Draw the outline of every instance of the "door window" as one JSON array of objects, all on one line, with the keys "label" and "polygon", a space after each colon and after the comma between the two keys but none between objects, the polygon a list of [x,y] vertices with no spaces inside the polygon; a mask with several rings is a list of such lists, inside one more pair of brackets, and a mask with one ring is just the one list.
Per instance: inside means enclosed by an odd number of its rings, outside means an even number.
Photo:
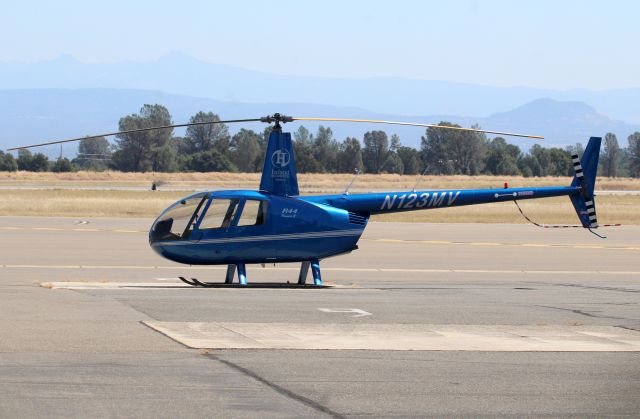
[{"label": "door window", "polygon": [[213,199],[202,220],[199,226],[199,230],[204,230],[221,228],[224,229],[228,228],[235,215],[239,201],[236,199],[227,199],[213,198]]},{"label": "door window", "polygon": [[264,224],[266,216],[267,201],[248,199],[245,202],[240,218],[237,224],[238,227],[259,225]]}]

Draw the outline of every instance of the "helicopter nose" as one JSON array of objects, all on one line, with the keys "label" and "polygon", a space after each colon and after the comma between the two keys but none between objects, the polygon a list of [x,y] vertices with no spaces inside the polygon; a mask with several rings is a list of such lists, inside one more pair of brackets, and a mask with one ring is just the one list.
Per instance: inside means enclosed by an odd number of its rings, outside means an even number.
[{"label": "helicopter nose", "polygon": [[149,241],[151,245],[160,241],[167,240],[174,238],[175,234],[172,233],[171,230],[173,223],[173,219],[169,218],[164,220],[157,221],[151,228],[149,232]]}]

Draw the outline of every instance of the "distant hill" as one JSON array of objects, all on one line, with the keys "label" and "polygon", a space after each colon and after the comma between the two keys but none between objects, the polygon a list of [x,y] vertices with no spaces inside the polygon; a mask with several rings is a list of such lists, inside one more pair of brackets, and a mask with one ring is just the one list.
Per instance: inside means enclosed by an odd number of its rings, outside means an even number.
[{"label": "distant hill", "polygon": [[362,108],[381,113],[400,115],[453,115],[483,117],[508,110],[540,98],[548,98],[560,101],[579,101],[587,103],[611,118],[640,124],[640,88],[599,91],[577,89],[562,91],[524,87],[498,87],[440,81],[383,77],[363,78],[329,78],[280,75],[203,62],[181,53],[172,53],[152,62],[141,63],[128,61],[110,64],[84,64],[69,56],[63,56],[53,60],[33,63],[16,63],[0,62],[0,89],[60,88],[65,89],[93,88],[137,89],[168,92],[172,94],[211,98],[218,101],[248,103],[312,103],[333,106]]},{"label": "distant hill", "polygon": [[[478,124],[484,128],[544,135],[546,139],[539,142],[546,146],[585,143],[590,135],[604,135],[607,131],[616,133],[622,145],[626,145],[626,136],[635,131],[640,131],[640,126],[613,120],[599,113],[590,106],[580,102],[562,102],[549,99],[539,99],[506,112],[496,113],[486,118],[477,118],[448,115],[411,116],[377,113],[354,107],[344,107],[299,103],[247,103],[224,101],[165,93],[158,91],[118,89],[27,89],[0,91],[0,148],[5,149],[12,146],[99,133],[117,130],[118,119],[125,115],[138,112],[144,103],[159,103],[167,107],[176,123],[188,121],[189,117],[201,110],[214,112],[227,119],[261,116],[278,112],[298,116],[345,117],[438,123],[443,120],[467,126]],[[336,123],[326,123],[334,132],[337,139],[342,140],[348,135],[361,139],[365,131],[379,129],[400,135],[403,144],[419,148],[424,129],[416,128]],[[527,151],[533,140],[509,138],[510,142],[517,144]],[[265,126],[261,124],[250,124],[243,127],[261,131]],[[65,155],[74,155],[75,146],[65,145]],[[50,156],[59,153],[59,147],[50,147],[45,150]],[[319,124],[305,123],[314,132]],[[241,126],[232,125],[231,132],[237,131]],[[290,129],[295,130],[299,123],[293,123]]]}]

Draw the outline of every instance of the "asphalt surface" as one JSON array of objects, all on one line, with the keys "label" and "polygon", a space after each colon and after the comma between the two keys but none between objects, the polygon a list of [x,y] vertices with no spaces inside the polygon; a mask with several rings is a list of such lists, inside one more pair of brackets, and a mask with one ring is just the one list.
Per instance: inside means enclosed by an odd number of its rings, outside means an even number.
[{"label": "asphalt surface", "polygon": [[[224,268],[183,266],[161,259],[148,246],[146,232],[151,220],[0,217],[0,417],[168,417],[469,416],[637,417],[640,410],[640,352],[457,350],[420,351],[384,350],[191,349],[146,325],[157,321],[178,324],[265,323],[265,328],[290,324],[294,327],[332,325],[332,329],[394,327],[396,333],[430,324],[455,328],[496,327],[517,335],[533,328],[587,329],[614,328],[640,336],[640,227],[625,227],[602,230],[608,237],[605,241],[578,229],[540,229],[524,225],[492,225],[371,223],[356,252],[322,262],[324,280],[337,286],[323,289],[249,288],[194,289],[182,285],[176,278],[179,274],[209,281],[223,281]],[[296,265],[248,266],[249,284],[295,282],[299,270]]]}]

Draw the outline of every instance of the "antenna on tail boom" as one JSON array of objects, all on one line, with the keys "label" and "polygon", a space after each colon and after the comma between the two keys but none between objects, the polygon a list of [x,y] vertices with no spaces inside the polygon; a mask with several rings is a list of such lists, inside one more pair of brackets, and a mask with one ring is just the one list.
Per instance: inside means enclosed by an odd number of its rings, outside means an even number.
[{"label": "antenna on tail boom", "polygon": [[349,194],[349,190],[359,175],[360,173],[359,169],[355,168],[354,171],[354,176],[351,181],[347,186],[344,192],[343,193],[344,195],[348,195]]}]

